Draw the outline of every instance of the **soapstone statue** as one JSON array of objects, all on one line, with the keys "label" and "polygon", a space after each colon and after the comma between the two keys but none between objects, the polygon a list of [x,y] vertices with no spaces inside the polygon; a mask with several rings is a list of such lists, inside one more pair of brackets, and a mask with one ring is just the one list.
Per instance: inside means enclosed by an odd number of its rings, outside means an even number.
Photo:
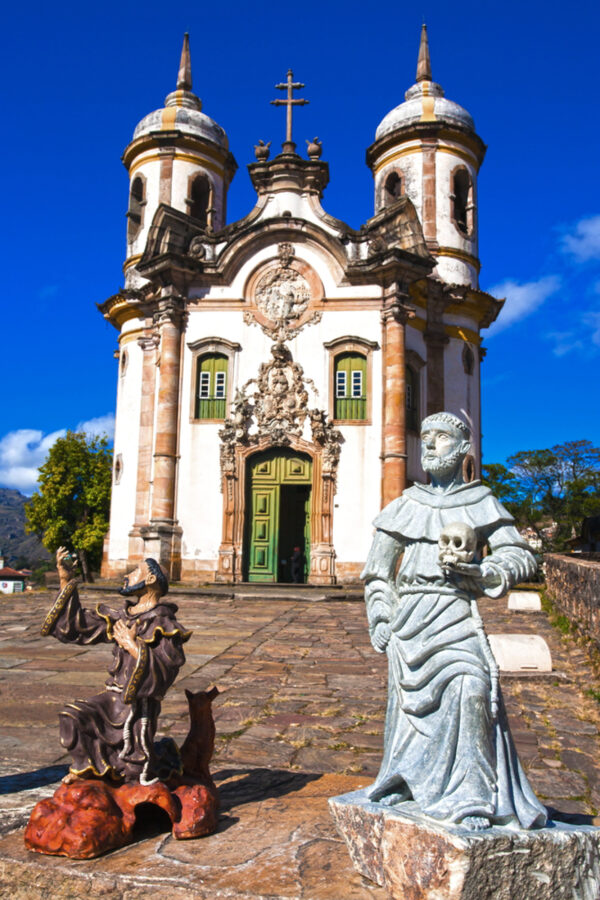
[{"label": "soapstone statue", "polygon": [[[374,540],[361,578],[366,580],[365,595],[371,640],[375,650],[388,655],[389,677],[383,760],[376,782],[365,791],[369,800],[400,809],[408,802],[428,817],[479,831],[498,824],[528,829],[544,827],[548,815],[534,794],[517,759],[498,682],[498,670],[485,634],[475,598],[481,594],[496,598],[533,575],[537,564],[527,544],[521,539],[508,512],[479,481],[463,483],[463,461],[470,449],[468,426],[456,416],[445,411],[426,418],[421,425],[422,469],[430,475],[431,485],[414,484],[376,516]],[[491,553],[481,556],[486,544]]]},{"label": "soapstone statue", "polygon": [[24,834],[26,848],[36,852],[87,859],[132,842],[139,809],[153,805],[165,810],[171,821],[175,839],[205,836],[216,830],[219,796],[208,766],[214,749],[215,731],[211,708],[218,690],[187,692],[191,729],[180,750],[170,737],[154,742],[162,701],[185,661],[183,645],[191,636],[176,619],[177,607],[163,599],[168,590],[167,574],[153,558],[140,562],[126,578],[120,593],[126,601],[116,609],[101,603],[93,610],[82,607],[70,555],[62,546],[56,553],[61,589],[43,624],[41,634],[56,637],[59,641],[86,645],[110,642],[114,647],[105,690],[86,700],[78,699],[66,705],[59,715],[60,740],[72,760],[70,770],[52,798],[41,800],[34,809]]}]

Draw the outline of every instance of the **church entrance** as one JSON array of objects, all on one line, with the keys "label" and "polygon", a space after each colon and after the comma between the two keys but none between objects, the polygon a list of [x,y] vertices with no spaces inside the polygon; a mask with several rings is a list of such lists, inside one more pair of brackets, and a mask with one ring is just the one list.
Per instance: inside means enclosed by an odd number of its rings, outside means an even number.
[{"label": "church entrance", "polygon": [[308,455],[293,450],[273,449],[252,456],[248,459],[246,516],[244,548],[244,578],[251,582],[273,582],[302,583],[306,582],[310,564],[310,540],[312,461]]}]

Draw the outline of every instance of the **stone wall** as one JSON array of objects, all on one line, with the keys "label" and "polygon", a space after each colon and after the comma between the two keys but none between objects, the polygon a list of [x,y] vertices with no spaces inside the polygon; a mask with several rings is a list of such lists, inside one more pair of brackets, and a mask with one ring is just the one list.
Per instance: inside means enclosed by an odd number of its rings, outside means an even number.
[{"label": "stone wall", "polygon": [[545,559],[546,569],[546,582],[548,593],[558,608],[581,627],[583,631],[600,644],[600,558],[593,560],[555,554],[548,554]]}]

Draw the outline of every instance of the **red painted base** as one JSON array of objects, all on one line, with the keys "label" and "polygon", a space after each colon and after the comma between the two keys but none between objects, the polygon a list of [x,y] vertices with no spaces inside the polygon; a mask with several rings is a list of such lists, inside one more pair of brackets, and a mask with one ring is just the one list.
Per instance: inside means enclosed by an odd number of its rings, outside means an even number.
[{"label": "red painted base", "polygon": [[213,833],[217,828],[218,792],[209,771],[209,762],[213,752],[215,732],[211,709],[212,701],[219,692],[214,688],[209,692],[186,693],[190,708],[190,731],[181,749],[181,758],[184,774],[169,780],[148,785],[133,783],[116,784],[99,779],[77,780],[70,784],[61,783],[52,797],[38,802],[31,815],[24,834],[25,845],[29,850],[50,855],[60,855],[78,859],[88,859],[131,843],[136,822],[136,808],[141,804],[152,804],[166,812],[172,824],[172,835],[178,839],[198,838]]},{"label": "red painted base", "polygon": [[218,799],[216,793],[202,784],[189,785],[185,784],[172,788],[161,782],[146,786],[138,784],[126,784],[115,786],[100,780],[84,780],[69,784],[61,784],[52,797],[39,802],[34,809],[25,831],[25,844],[28,849],[42,853],[81,859],[91,858],[132,842],[136,819],[136,807],[143,803],[150,803],[164,810],[171,819],[173,836],[178,839],[197,838],[216,831]]}]

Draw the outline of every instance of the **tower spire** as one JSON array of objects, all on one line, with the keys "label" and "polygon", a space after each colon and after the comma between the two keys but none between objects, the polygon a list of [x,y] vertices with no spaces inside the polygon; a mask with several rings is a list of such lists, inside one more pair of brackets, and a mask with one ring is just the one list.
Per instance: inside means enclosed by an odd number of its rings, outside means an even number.
[{"label": "tower spire", "polygon": [[192,91],[192,82],[191,61],[189,45],[189,35],[186,31],[184,37],[182,50],[177,80],[176,90]]},{"label": "tower spire", "polygon": [[421,31],[420,43],[417,66],[416,82],[427,81],[432,81],[431,67],[428,42],[427,27],[425,23],[423,23]]}]

